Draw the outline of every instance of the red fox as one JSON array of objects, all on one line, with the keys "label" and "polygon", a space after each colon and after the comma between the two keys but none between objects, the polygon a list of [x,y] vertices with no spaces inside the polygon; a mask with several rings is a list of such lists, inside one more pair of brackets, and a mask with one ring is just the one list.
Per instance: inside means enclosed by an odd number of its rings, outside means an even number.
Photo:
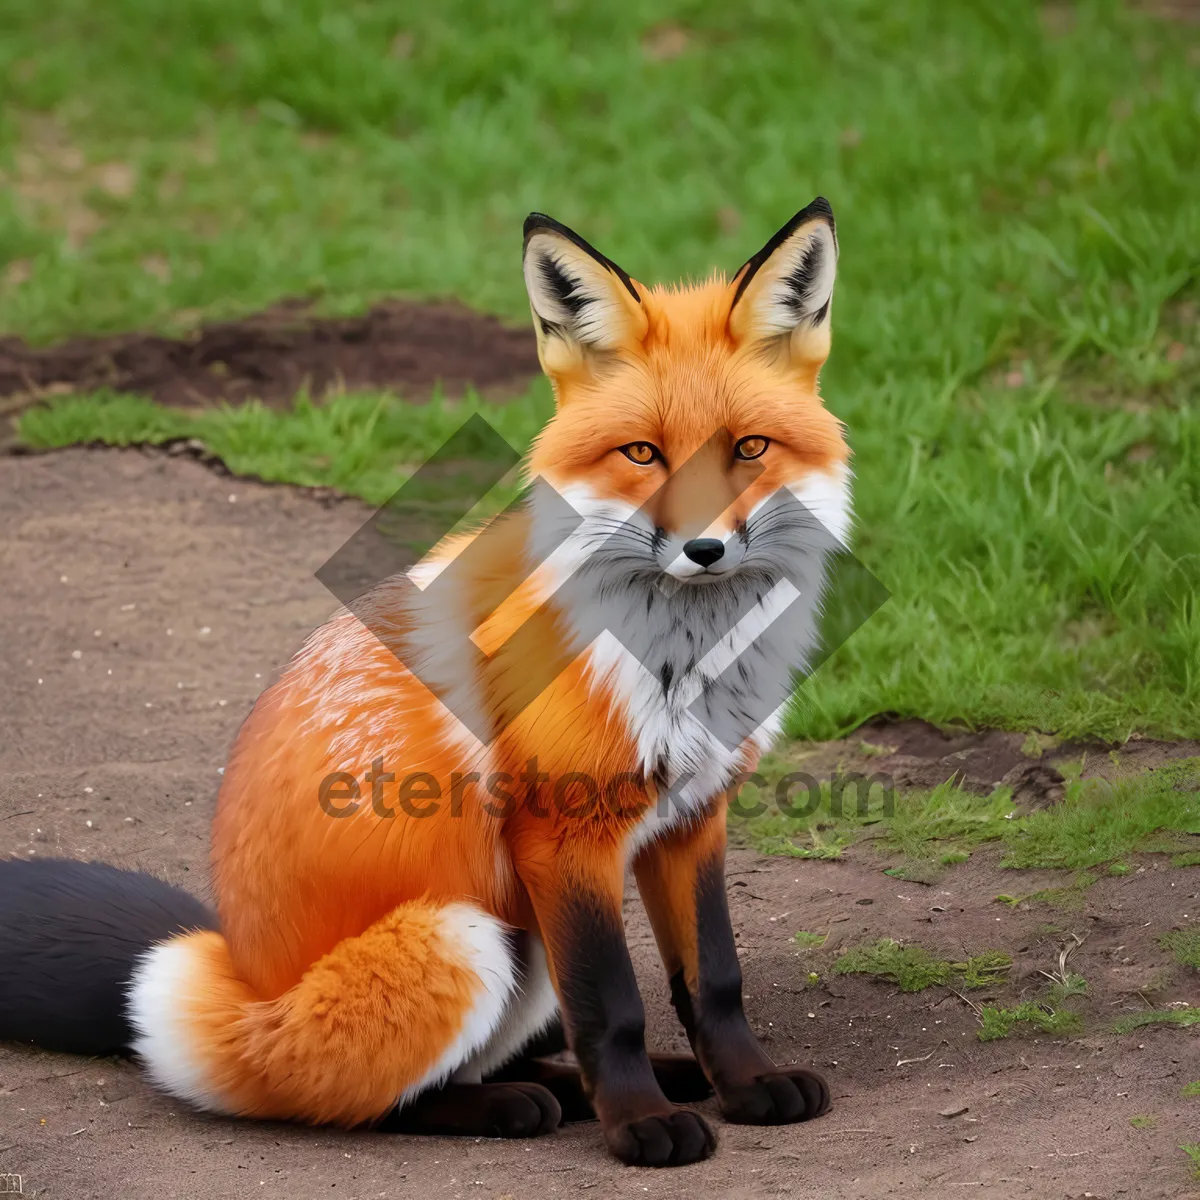
[{"label": "red fox", "polygon": [[[829,1086],[813,1071],[773,1064],[750,1031],[724,887],[727,791],[775,738],[796,669],[814,647],[829,539],[845,541],[851,517],[849,456],[841,424],[820,402],[817,376],[828,354],[837,244],[831,207],[818,197],[733,275],[675,289],[641,285],[571,230],[538,213],[524,223],[524,271],[541,362],[553,385],[557,411],[535,441],[526,472],[550,487],[476,534],[450,540],[410,573],[417,588],[394,576],[315,632],[244,722],[223,778],[211,839],[215,912],[153,878],[90,863],[0,863],[1,1036],[89,1054],[131,1048],[158,1087],[207,1111],[243,1116],[475,1136],[533,1136],[594,1113],[610,1151],[625,1163],[661,1166],[696,1162],[716,1147],[709,1122],[682,1104],[714,1093],[724,1119],[747,1124],[791,1123],[821,1116],[829,1106]],[[632,867],[694,1056],[651,1056],[621,918],[625,868]],[[457,584],[432,602],[429,582],[453,566]],[[564,1038],[579,1066],[547,1058]]]}]

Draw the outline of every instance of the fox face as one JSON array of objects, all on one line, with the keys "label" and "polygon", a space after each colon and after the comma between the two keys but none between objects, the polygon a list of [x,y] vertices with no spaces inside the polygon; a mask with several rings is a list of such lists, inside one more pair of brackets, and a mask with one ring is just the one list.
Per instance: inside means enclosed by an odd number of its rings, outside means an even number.
[{"label": "fox face", "polygon": [[850,519],[849,455],[840,423],[819,400],[818,374],[828,354],[837,243],[831,208],[820,198],[799,213],[733,276],[682,288],[645,287],[570,230],[536,213],[526,222],[524,268],[542,365],[555,387],[556,413],[536,441],[528,471],[551,486],[532,491],[532,557],[548,566],[545,591],[565,620],[572,651],[584,656],[590,679],[616,702],[636,737],[638,767],[673,786],[686,806],[702,802],[742,767],[747,746],[760,753],[774,739],[795,678],[813,656],[829,556],[846,540]]},{"label": "fox face", "polygon": [[564,226],[535,214],[526,223],[524,270],[543,367],[554,385],[557,412],[537,441],[529,470],[551,484],[583,521],[573,540],[581,556],[611,578],[626,573],[693,586],[758,584],[776,577],[820,541],[845,541],[850,517],[848,454],[840,423],[821,403],[816,382],[827,355],[837,244],[832,211],[820,198],[797,215],[733,276],[680,289],[646,288]]}]

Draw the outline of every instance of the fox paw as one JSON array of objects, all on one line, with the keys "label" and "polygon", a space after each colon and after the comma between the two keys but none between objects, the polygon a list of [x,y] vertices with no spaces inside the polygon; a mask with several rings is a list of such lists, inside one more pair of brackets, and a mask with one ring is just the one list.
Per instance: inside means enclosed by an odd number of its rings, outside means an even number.
[{"label": "fox paw", "polygon": [[536,1084],[514,1083],[497,1087],[487,1099],[486,1120],[491,1129],[491,1136],[503,1138],[527,1138],[541,1136],[556,1130],[562,1121],[561,1109],[555,1098],[546,1088]]},{"label": "fox paw", "polygon": [[663,1167],[684,1165],[708,1158],[716,1147],[716,1137],[707,1122],[697,1114],[685,1109],[681,1109],[667,1115],[646,1117],[621,1123],[605,1130],[605,1139],[613,1155],[628,1165]]},{"label": "fox paw", "polygon": [[799,1067],[762,1074],[748,1084],[725,1090],[719,1096],[723,1118],[732,1123],[758,1125],[788,1124],[809,1120],[823,1115],[830,1108],[830,1090],[824,1078],[816,1073]]}]

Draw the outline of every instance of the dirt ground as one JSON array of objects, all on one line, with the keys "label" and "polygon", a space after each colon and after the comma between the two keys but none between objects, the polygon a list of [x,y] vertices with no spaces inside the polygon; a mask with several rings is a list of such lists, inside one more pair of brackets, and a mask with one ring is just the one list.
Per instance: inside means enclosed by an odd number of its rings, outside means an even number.
[{"label": "dirt ground", "polygon": [[205,326],[190,336],[177,338],[135,333],[103,337],[78,337],[52,347],[34,348],[15,337],[0,337],[0,412],[10,412],[45,397],[106,387],[141,394],[176,407],[201,407],[221,401],[236,403],[252,398],[287,407],[302,388],[315,398],[335,389],[387,388],[411,399],[425,399],[438,383],[448,395],[459,395],[468,385],[493,398],[519,391],[540,371],[531,327],[510,328],[491,316],[477,314],[458,304],[427,305],[392,299],[360,317],[317,318],[301,303],[287,303],[241,320]]},{"label": "dirt ground", "polygon": [[[244,1123],[199,1116],[148,1088],[133,1065],[0,1046],[0,1171],[23,1175],[25,1194],[52,1197],[453,1197],[636,1196],[866,1200],[898,1193],[923,1198],[1200,1197],[1178,1144],[1200,1141],[1200,1101],[1181,1098],[1181,1086],[1200,1077],[1200,1030],[1147,1028],[1121,1038],[1106,1030],[1114,1016],[1146,1007],[1138,991],[1157,985],[1155,1004],[1186,997],[1189,983],[1152,938],[1200,906],[1200,874],[1145,856],[1124,879],[1102,879],[1070,910],[996,904],[997,892],[1030,892],[1066,881],[1054,872],[1003,873],[986,850],[927,887],[883,875],[884,862],[866,847],[832,863],[731,855],[729,880],[751,1020],[777,1062],[813,1064],[832,1080],[835,1108],[818,1123],[782,1128],[718,1127],[721,1145],[709,1163],[663,1173],[623,1168],[606,1156],[595,1125],[575,1125],[538,1141],[438,1140]],[[81,450],[0,460],[0,730],[0,853],[93,857],[151,870],[203,894],[209,822],[221,765],[241,718],[303,636],[335,606],[313,573],[368,514],[358,503],[224,477],[195,462],[151,452]],[[827,974],[838,947],[885,935],[914,940],[954,959],[986,949],[1007,949],[1017,962],[1005,1001],[1036,992],[1069,934],[1086,938],[1070,965],[1089,980],[1088,1033],[1070,1040],[1018,1037],[981,1044],[972,1008],[945,988],[907,996],[886,983]],[[643,912],[631,898],[627,919],[655,1046],[682,1049]],[[1008,771],[1003,750],[926,745],[911,730],[894,735],[895,754],[918,761],[963,755]],[[822,950],[802,950],[791,938],[799,928],[832,933]],[[886,744],[887,728],[863,735]]]}]

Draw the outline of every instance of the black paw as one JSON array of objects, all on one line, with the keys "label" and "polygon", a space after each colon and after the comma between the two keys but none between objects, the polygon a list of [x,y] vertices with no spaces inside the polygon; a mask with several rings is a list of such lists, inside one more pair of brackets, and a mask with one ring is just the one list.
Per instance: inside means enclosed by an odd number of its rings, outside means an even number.
[{"label": "black paw", "polygon": [[628,1165],[655,1167],[679,1166],[709,1158],[716,1146],[716,1138],[710,1126],[699,1115],[687,1110],[678,1110],[668,1115],[646,1117],[618,1124],[604,1131],[607,1144],[613,1155]]},{"label": "black paw", "polygon": [[787,1124],[809,1120],[824,1114],[830,1108],[830,1092],[827,1082],[818,1074],[801,1068],[791,1068],[761,1075],[749,1084],[725,1090],[719,1096],[722,1114],[727,1121],[738,1124],[769,1125]]},{"label": "black paw", "polygon": [[557,1129],[562,1122],[562,1112],[553,1094],[541,1085],[529,1083],[512,1083],[490,1087],[487,1099],[487,1122],[492,1132],[483,1135],[504,1138],[527,1138],[545,1135]]}]

